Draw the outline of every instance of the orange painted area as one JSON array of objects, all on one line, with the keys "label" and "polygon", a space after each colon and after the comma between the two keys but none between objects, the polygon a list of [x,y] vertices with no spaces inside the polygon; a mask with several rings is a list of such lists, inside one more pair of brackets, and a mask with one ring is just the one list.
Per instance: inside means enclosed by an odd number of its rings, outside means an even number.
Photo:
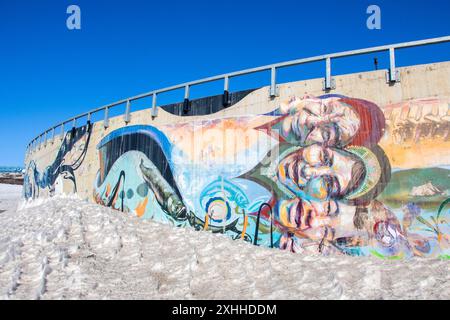
[{"label": "orange painted area", "polygon": [[138,217],[142,217],[144,214],[145,213],[148,202],[148,197],[146,197],[143,201],[139,203],[135,209],[136,213]]},{"label": "orange painted area", "polygon": [[395,168],[407,169],[412,168],[424,168],[442,165],[444,163],[449,163],[450,159],[450,141],[441,141],[432,138],[430,139],[423,139],[417,143],[411,142],[405,142],[401,144],[396,144],[390,139],[381,142],[380,145],[385,152],[390,161],[391,166]]},{"label": "orange painted area", "polygon": [[207,230],[209,225],[209,216],[207,215],[205,215],[205,219],[204,230]]},{"label": "orange painted area", "polygon": [[247,214],[244,218],[244,222],[243,229],[241,235],[241,239],[244,239],[244,235],[245,236],[248,223],[248,217]]},{"label": "orange painted area", "polygon": [[283,164],[280,164],[278,168],[279,168],[279,175],[281,179],[281,180],[283,183],[286,179],[286,174],[285,169]]},{"label": "orange painted area", "polygon": [[207,158],[213,161],[223,162],[248,149],[258,144],[266,146],[270,144],[271,139],[269,134],[261,131],[257,128],[270,122],[275,117],[269,116],[245,116],[240,118],[234,118],[198,121],[175,126],[171,125],[163,127],[172,142],[185,153],[185,157],[194,162],[202,162]]}]

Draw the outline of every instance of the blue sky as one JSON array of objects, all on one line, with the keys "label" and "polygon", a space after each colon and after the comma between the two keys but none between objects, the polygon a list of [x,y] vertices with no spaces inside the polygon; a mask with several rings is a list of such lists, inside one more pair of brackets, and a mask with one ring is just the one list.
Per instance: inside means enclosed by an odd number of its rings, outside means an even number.
[{"label": "blue sky", "polygon": [[[336,1],[265,0],[251,1],[240,0],[214,1],[152,1],[136,0],[118,1],[96,0],[30,0],[0,1],[0,96],[1,106],[0,129],[0,165],[22,165],[26,145],[37,134],[69,117],[117,100],[151,90],[195,79],[281,61],[359,48],[450,35],[450,0],[408,1],[372,1],[358,0]],[[420,48],[399,52],[397,56],[398,66],[449,60],[450,45],[445,44],[432,48]],[[340,74],[373,69],[373,54],[363,57],[342,59],[333,64],[333,74]],[[280,72],[278,81],[283,82],[324,76],[323,64],[314,64]],[[237,90],[265,85],[270,81],[268,74],[259,74],[231,81],[231,90]],[[68,30],[66,26],[66,8],[74,3],[81,8],[81,30]],[[381,30],[368,30],[366,9],[371,3],[381,7]],[[213,83],[202,88],[192,88],[192,97],[221,93],[223,83]],[[160,97],[160,103],[182,101],[182,91]],[[376,54],[380,62],[380,68],[387,68],[388,60],[384,54]],[[135,108],[149,107],[149,101],[144,101]]]}]

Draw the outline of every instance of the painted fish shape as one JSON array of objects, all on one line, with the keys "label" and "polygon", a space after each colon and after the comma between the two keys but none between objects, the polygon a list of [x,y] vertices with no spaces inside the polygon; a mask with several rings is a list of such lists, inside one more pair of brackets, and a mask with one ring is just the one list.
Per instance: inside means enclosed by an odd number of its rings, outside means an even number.
[{"label": "painted fish shape", "polygon": [[140,168],[144,179],[147,184],[153,192],[158,203],[164,211],[168,213],[171,217],[178,221],[182,221],[188,219],[187,211],[186,207],[180,198],[169,184],[164,178],[161,174],[157,167],[150,161],[148,166],[144,165],[144,161],[145,160],[141,159]]}]

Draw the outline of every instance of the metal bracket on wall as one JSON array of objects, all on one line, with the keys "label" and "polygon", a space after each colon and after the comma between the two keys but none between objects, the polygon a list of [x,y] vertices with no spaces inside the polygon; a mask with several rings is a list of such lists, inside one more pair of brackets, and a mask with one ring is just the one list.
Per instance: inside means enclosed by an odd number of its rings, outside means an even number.
[{"label": "metal bracket on wall", "polygon": [[224,92],[222,98],[222,103],[223,107],[228,107],[230,104],[229,86],[229,78],[227,75],[224,79]]},{"label": "metal bracket on wall", "polygon": [[189,101],[190,93],[190,88],[187,84],[187,86],[185,86],[185,92],[183,104],[183,113],[184,115],[188,113],[191,110],[190,105],[190,99]]},{"label": "metal bracket on wall", "polygon": [[54,144],[55,140],[55,128],[52,128],[52,136],[51,143]]},{"label": "metal bracket on wall", "polygon": [[124,121],[127,125],[129,123],[131,119],[130,108],[130,102],[131,101],[127,100],[125,112],[124,117]]},{"label": "metal bracket on wall", "polygon": [[[397,70],[395,70],[395,74],[392,78],[391,76],[391,72],[392,71],[388,70],[386,72],[386,83],[391,84],[395,84],[396,82],[400,82],[400,72]],[[394,80],[391,80],[392,79]]]},{"label": "metal bracket on wall", "polygon": [[152,118],[154,118],[158,116],[157,101],[157,97],[156,93],[153,93],[152,98],[152,110],[151,114]]},{"label": "metal bracket on wall", "polygon": [[225,108],[229,106],[230,106],[230,96],[229,91],[225,90],[222,96],[222,104],[224,108],[225,106]]},{"label": "metal bracket on wall", "polygon": [[392,46],[390,49],[389,47],[389,53],[390,67],[386,74],[386,79],[387,83],[391,84],[395,84],[396,82],[400,82],[400,76],[398,70],[396,69],[395,54],[395,50]]},{"label": "metal bracket on wall", "polygon": [[276,83],[276,69],[277,68],[273,67],[271,69],[271,84],[269,88],[269,94],[270,98],[274,98],[279,96],[279,88],[277,84]]},{"label": "metal bracket on wall", "polygon": [[322,85],[322,89],[323,91],[332,90],[336,89],[336,83],[334,78],[332,78],[331,77],[330,82],[327,86],[327,82],[324,78]]},{"label": "metal bracket on wall", "polygon": [[274,87],[269,87],[269,94],[270,98],[274,98],[279,96],[279,86],[277,85]]},{"label": "metal bracket on wall", "polygon": [[332,78],[331,73],[331,58],[329,57],[328,56],[325,60],[326,64],[326,71],[325,78],[323,81],[323,91],[331,90],[336,89],[336,86],[334,78]]},{"label": "metal bracket on wall", "polygon": [[104,127],[106,130],[109,126],[109,109],[107,106],[104,110]]}]

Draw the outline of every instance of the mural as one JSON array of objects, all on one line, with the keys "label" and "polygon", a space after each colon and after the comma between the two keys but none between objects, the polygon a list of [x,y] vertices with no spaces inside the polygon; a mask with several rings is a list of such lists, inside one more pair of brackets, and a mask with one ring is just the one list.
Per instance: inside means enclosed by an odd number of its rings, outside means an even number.
[{"label": "mural", "polygon": [[[231,238],[298,253],[313,253],[364,256],[372,255],[388,259],[409,258],[415,256],[448,258],[450,254],[450,166],[450,106],[447,100],[435,98],[413,100],[381,107],[370,101],[338,95],[293,97],[280,102],[272,112],[219,118],[211,117],[165,125],[129,125],[110,132],[93,147],[98,156],[98,170],[93,186],[92,197],[96,203],[145,219],[153,219],[178,226],[226,234]],[[86,156],[91,134],[91,126],[85,126],[66,136],[53,164],[40,174],[32,160],[29,164],[26,178],[25,197],[37,197],[41,189],[47,188],[51,194],[56,193],[58,181],[62,179],[70,182],[71,188],[76,192],[76,172]]]},{"label": "mural", "polygon": [[[424,168],[423,177],[441,176],[444,186],[438,182],[416,186],[411,177],[420,177],[414,170],[397,170],[384,150],[383,143],[408,139],[418,143],[423,135],[440,136],[444,142],[448,137],[448,127],[429,128],[428,123],[419,130],[392,120],[391,110],[405,106],[387,106],[385,115],[377,105],[368,101],[337,95],[292,97],[267,114],[211,119],[157,127],[146,125],[124,127],[109,134],[97,146],[100,162],[94,190],[94,198],[97,203],[145,218],[150,218],[180,226],[192,226],[198,230],[226,233],[232,238],[291,251],[330,254],[371,255],[393,258],[420,256],[436,256],[448,253],[448,211],[444,207],[449,188],[448,173],[441,175],[445,167]],[[405,194],[397,187],[400,179],[411,181],[410,186],[400,182],[404,188],[409,188],[411,192]],[[424,101],[410,102],[410,108],[423,105]]]},{"label": "mural", "polygon": [[[83,162],[86,156],[92,132],[93,124],[89,124],[79,128],[74,128],[65,134],[63,141],[52,164],[46,167],[43,172],[39,172],[35,161],[31,160],[26,167],[26,172],[24,178],[24,185],[23,192],[26,199],[39,197],[41,191],[44,190],[50,195],[66,192],[73,193],[77,193],[77,187],[75,171],[79,169]],[[69,181],[69,186],[64,182]]]}]

